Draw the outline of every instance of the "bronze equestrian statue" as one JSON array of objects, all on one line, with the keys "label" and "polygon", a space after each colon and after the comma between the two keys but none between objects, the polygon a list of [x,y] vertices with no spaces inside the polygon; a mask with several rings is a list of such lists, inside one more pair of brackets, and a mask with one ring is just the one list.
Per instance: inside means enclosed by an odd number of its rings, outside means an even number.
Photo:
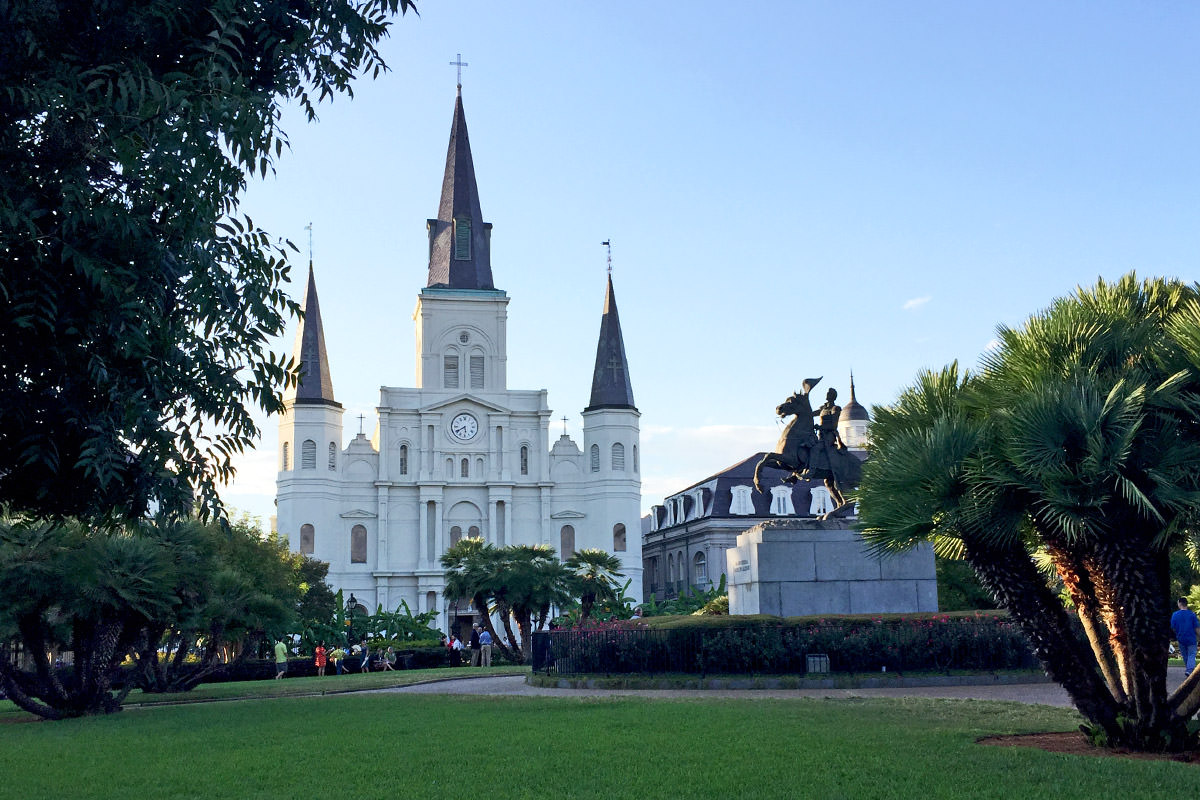
[{"label": "bronze equestrian statue", "polygon": [[[803,380],[803,391],[790,395],[775,411],[780,417],[793,416],[785,428],[776,446],[776,452],[766,454],[755,468],[754,485],[761,493],[760,472],[765,467],[785,470],[791,473],[783,479],[785,483],[794,483],[798,480],[822,480],[835,504],[834,510],[823,517],[841,516],[849,507],[841,488],[853,488],[861,480],[861,461],[847,449],[837,430],[841,409],[836,403],[837,391],[830,387],[824,404],[814,412],[808,395],[822,378]],[[811,421],[815,416],[819,419],[815,427]]]}]

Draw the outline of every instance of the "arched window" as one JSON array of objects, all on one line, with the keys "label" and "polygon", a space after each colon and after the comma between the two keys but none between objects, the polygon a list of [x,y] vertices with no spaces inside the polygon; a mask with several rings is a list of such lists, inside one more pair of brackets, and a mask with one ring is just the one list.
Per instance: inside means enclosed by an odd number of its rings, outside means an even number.
[{"label": "arched window", "polygon": [[426,595],[426,611],[437,611],[437,593],[434,591],[429,591]]},{"label": "arched window", "polygon": [[444,388],[455,389],[459,388],[459,358],[457,354],[446,354],[444,357]]},{"label": "arched window", "polygon": [[300,530],[299,553],[313,555],[315,548],[315,530],[313,525],[305,523],[301,526]]},{"label": "arched window", "polygon": [[285,441],[282,445],[282,456],[281,467],[282,471],[290,471],[289,450],[289,443]]},{"label": "arched window", "polygon": [[481,538],[481,530],[479,526],[471,525],[468,530],[468,537],[470,538],[477,539]]},{"label": "arched window", "polygon": [[565,525],[561,528],[560,537],[560,558],[565,561],[575,554],[575,531],[572,525]]},{"label": "arched window", "polygon": [[408,445],[401,445],[399,452],[399,473],[402,475],[408,475]]},{"label": "arched window", "polygon": [[454,474],[454,463],[452,458],[447,458],[445,462],[445,477],[448,479],[452,478]]},{"label": "arched window", "polygon": [[638,447],[635,443],[632,448],[633,462],[633,470],[635,473],[639,472]]},{"label": "arched window", "polygon": [[654,593],[657,589],[658,571],[658,557],[654,557],[649,560],[649,575],[651,592]]},{"label": "arched window", "polygon": [[465,478],[469,477],[469,458],[462,458],[460,465],[460,477]]},{"label": "arched window", "polygon": [[354,525],[351,531],[350,554],[351,563],[366,563],[367,559],[367,530],[362,524]]},{"label": "arched window", "polygon": [[625,471],[625,451],[622,443],[613,443],[611,457],[613,471]]},{"label": "arched window", "polygon": [[520,449],[520,475],[529,475],[529,448],[523,445]]},{"label": "arched window", "polygon": [[301,469],[316,469],[316,445],[314,440],[305,440],[302,444]]},{"label": "arched window", "polygon": [[694,583],[699,586],[708,580],[707,565],[707,560],[704,552],[697,552],[693,558],[694,574]]},{"label": "arched window", "polygon": [[337,467],[337,448],[336,443],[330,442],[328,449],[328,469],[331,471],[335,471]]},{"label": "arched window", "polygon": [[458,526],[453,526],[450,531],[450,540],[449,545],[452,547],[457,544],[458,544],[462,537],[462,529]]},{"label": "arched window", "polygon": [[626,529],[625,525],[621,523],[617,523],[613,529],[613,548],[614,552],[622,552],[626,550]]},{"label": "arched window", "polygon": [[590,449],[591,472],[599,472],[600,468],[600,454],[598,444],[593,444]]},{"label": "arched window", "polygon": [[674,556],[669,554],[667,563],[666,582],[669,584],[674,584],[675,579]]}]

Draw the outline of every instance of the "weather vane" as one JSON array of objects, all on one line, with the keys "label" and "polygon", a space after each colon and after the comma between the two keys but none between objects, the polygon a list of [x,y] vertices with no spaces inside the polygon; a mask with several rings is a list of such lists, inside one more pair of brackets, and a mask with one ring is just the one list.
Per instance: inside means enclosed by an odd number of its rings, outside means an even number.
[{"label": "weather vane", "polygon": [[462,67],[469,66],[469,64],[462,61],[461,53],[457,53],[455,61],[449,63],[457,68],[457,85],[460,90],[462,86],[461,75]]},{"label": "weather vane", "polygon": [[607,271],[610,277],[611,276],[612,268],[611,245],[611,240],[604,240],[601,244],[607,248]]}]

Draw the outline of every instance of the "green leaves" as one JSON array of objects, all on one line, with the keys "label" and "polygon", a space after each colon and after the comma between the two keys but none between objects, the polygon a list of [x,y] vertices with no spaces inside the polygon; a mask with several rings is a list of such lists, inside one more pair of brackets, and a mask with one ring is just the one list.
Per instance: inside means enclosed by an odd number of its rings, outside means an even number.
[{"label": "green leaves", "polygon": [[151,505],[178,515],[222,513],[217,485],[232,476],[231,458],[258,438],[251,407],[275,413],[291,367],[266,349],[298,307],[285,294],[290,248],[236,213],[247,174],[271,172],[287,141],[278,126],[281,102],[314,89],[322,99],[346,92],[357,75],[383,66],[375,46],[388,31],[390,14],[412,8],[410,0],[319,3],[308,0],[210,0],[201,3],[85,4],[53,1],[4,5],[0,18],[0,144],[0,392],[0,500],[39,516],[104,521],[136,519]]}]

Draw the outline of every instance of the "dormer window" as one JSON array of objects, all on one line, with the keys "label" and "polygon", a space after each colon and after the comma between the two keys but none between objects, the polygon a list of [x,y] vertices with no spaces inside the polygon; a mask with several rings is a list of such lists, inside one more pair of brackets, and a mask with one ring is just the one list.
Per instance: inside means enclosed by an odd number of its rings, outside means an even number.
[{"label": "dormer window", "polygon": [[471,257],[471,222],[469,218],[458,218],[454,220],[454,258],[457,260],[469,260]]}]

